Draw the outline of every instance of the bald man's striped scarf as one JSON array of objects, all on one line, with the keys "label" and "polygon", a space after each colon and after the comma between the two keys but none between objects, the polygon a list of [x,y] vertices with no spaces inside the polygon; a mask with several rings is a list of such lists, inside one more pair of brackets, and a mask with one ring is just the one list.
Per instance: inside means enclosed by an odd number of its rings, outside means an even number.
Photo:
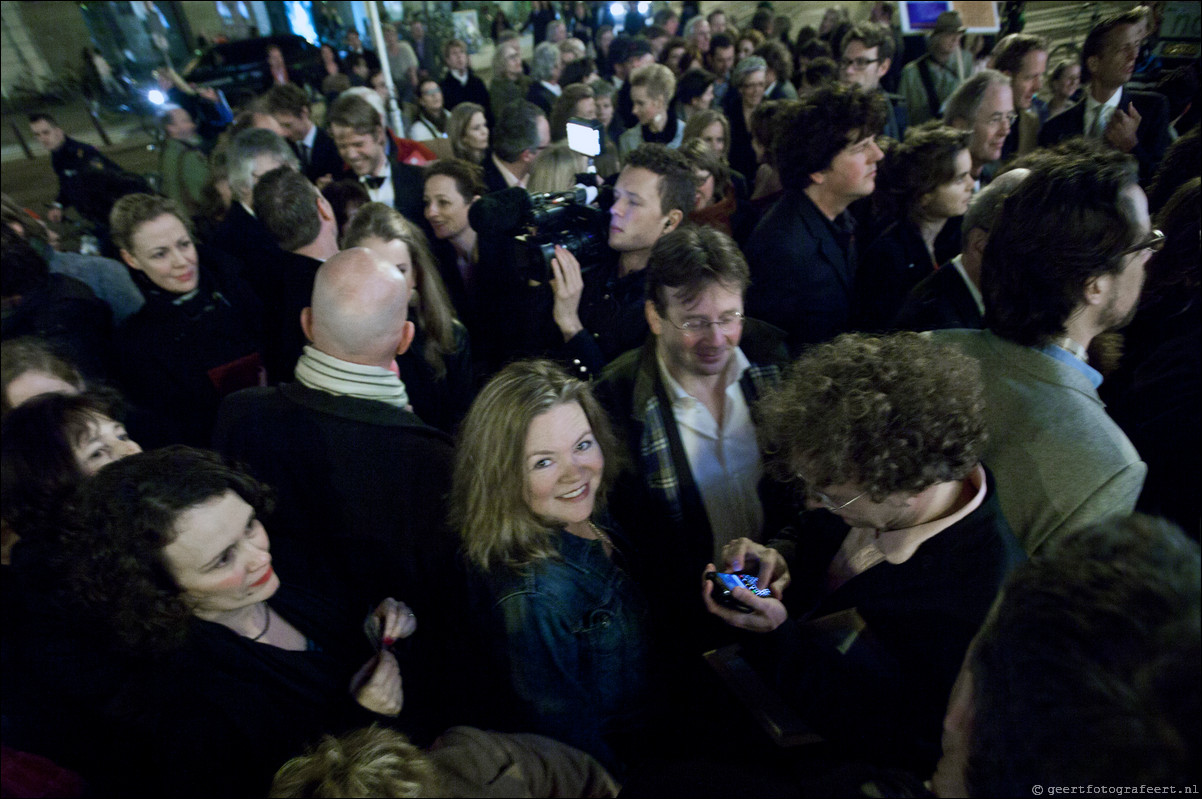
[{"label": "bald man's striped scarf", "polygon": [[295,379],[306,387],[336,395],[382,402],[397,407],[407,407],[409,403],[406,389],[398,374],[387,368],[351,363],[331,356],[310,345],[306,345],[294,371]]}]

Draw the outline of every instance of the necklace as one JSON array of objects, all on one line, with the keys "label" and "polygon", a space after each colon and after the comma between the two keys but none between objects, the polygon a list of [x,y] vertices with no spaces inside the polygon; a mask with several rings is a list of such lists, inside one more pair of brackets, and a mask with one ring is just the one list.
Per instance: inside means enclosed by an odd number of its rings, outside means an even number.
[{"label": "necklace", "polygon": [[593,531],[597,539],[601,541],[607,552],[611,551],[615,548],[611,539],[596,525],[590,520],[589,525]]},{"label": "necklace", "polygon": [[257,641],[263,638],[266,634],[270,626],[271,616],[270,608],[269,608],[264,601],[263,606],[265,608],[266,616],[263,630],[249,640]]}]

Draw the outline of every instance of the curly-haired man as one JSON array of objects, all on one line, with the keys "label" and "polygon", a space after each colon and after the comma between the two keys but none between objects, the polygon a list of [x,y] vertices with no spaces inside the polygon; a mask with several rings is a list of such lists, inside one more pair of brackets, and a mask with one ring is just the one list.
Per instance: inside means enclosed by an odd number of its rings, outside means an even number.
[{"label": "curly-haired man", "polygon": [[[802,484],[810,513],[799,516],[796,535],[765,546],[743,539],[725,547],[723,571],[756,571],[773,596],[762,599],[741,588],[732,593],[752,611],[743,614],[716,604],[710,583],[702,592],[708,609],[731,625],[763,633],[747,643],[748,652],[784,696],[818,731],[833,739],[863,741],[918,768],[930,768],[938,754],[944,705],[969,642],[982,623],[1007,573],[1024,557],[1000,509],[991,475],[979,461],[986,438],[980,377],[974,361],[917,333],[901,333],[882,338],[850,334],[813,348],[793,365],[780,389],[760,405],[760,432],[777,457],[767,468]],[[781,597],[790,582],[788,611]]]}]

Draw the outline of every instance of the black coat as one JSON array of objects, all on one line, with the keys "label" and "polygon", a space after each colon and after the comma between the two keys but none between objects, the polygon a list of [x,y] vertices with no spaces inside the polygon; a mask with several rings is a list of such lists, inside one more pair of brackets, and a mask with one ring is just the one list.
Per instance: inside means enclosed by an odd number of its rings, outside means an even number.
[{"label": "black coat", "polygon": [[113,325],[111,311],[107,304],[97,298],[92,289],[81,281],[63,274],[51,273],[40,287],[17,298],[6,299],[3,311],[1,336],[5,341],[25,336],[34,336],[42,340],[91,379],[102,379],[108,376]]},{"label": "black coat", "polygon": [[476,662],[469,656],[477,641],[463,632],[471,594],[459,555],[459,539],[446,522],[447,497],[451,485],[452,451],[450,436],[423,423],[414,413],[378,401],[339,396],[291,383],[271,388],[254,388],[228,396],[222,405],[212,441],[217,450],[241,462],[278,493],[277,510],[272,519],[273,549],[281,575],[297,584],[339,589],[344,597],[365,610],[389,594],[409,604],[419,620],[421,647],[414,638],[415,663],[404,676],[406,706],[412,701],[415,714],[439,729],[471,717],[473,704],[479,701],[465,672]]},{"label": "black coat", "polygon": [[147,448],[172,443],[207,446],[218,405],[225,394],[261,381],[261,308],[257,297],[237,275],[237,266],[216,250],[200,250],[200,283],[194,296],[176,305],[177,296],[155,287],[138,272],[135,279],[146,298],[146,304],[118,328],[113,341],[117,373],[128,398],[152,416],[150,439],[138,442]]},{"label": "black coat", "polygon": [[803,191],[786,191],[759,222],[745,249],[753,281],[747,293],[747,314],[786,330],[790,352],[797,355],[806,345],[825,341],[850,329],[857,260],[852,218],[846,211],[832,224]]},{"label": "black coat", "polygon": [[301,155],[298,142],[290,142],[301,163],[303,171],[306,177],[313,181],[323,176],[339,176],[345,169],[345,165],[331,136],[321,128],[317,127],[312,149],[307,162]]},{"label": "black coat", "polygon": [[260,220],[245,209],[240,202],[235,200],[207,243],[238,261],[242,266],[242,277],[263,300],[268,296],[271,276],[266,266],[281,252],[276,241]]},{"label": "black coat", "polygon": [[492,121],[492,115],[490,95],[483,81],[469,69],[467,83],[462,83],[448,70],[440,84],[444,98],[444,107],[449,110],[453,110],[459,103],[470,102],[483,106],[486,119],[491,127]]},{"label": "black coat", "polygon": [[933,273],[937,266],[927,248],[920,231],[911,221],[898,221],[888,226],[874,242],[862,251],[856,275],[856,305],[854,316],[856,329],[875,332],[888,330],[908,292],[922,280]]},{"label": "black coat", "polygon": [[441,378],[437,377],[432,366],[423,355],[427,338],[419,326],[416,330],[415,337],[409,349],[397,358],[401,379],[405,386],[414,411],[425,423],[452,435],[466,414],[475,395],[474,371],[468,332],[461,323],[455,322],[455,351],[442,355],[446,372]]},{"label": "black coat", "polygon": [[[985,618],[1007,574],[1026,557],[1002,513],[992,474],[986,471],[987,493],[981,505],[961,520],[921,544],[909,559],[897,565],[884,560],[828,592],[828,568],[848,533],[847,525],[824,509],[801,516],[794,539],[770,543],[786,555],[793,581],[784,596],[793,617],[770,634],[748,640],[749,653],[785,698],[822,733],[834,738],[853,739],[878,751],[905,757],[919,773],[928,773],[939,755],[942,718],[966,649]],[[803,623],[854,609],[867,626],[849,648]]]},{"label": "black coat", "polygon": [[526,99],[541,108],[549,118],[553,106],[558,98],[554,93],[540,82],[535,81],[531,83],[526,95]]},{"label": "black coat", "polygon": [[[1148,185],[1155,173],[1171,140],[1169,132],[1169,108],[1167,98],[1156,92],[1131,91],[1124,86],[1118,107],[1126,112],[1133,103],[1142,118],[1136,132],[1138,141],[1131,153],[1139,162],[1140,180],[1143,185]],[[1040,130],[1038,144],[1044,147],[1053,145],[1063,140],[1084,134],[1086,102],[1084,96],[1078,103],[1047,121]]]},{"label": "black coat", "polygon": [[893,328],[899,330],[925,331],[939,329],[982,329],[984,325],[983,316],[965,280],[954,266],[948,263],[916,285],[905,298],[893,322]]},{"label": "black coat", "polygon": [[274,383],[291,380],[294,368],[307,340],[301,327],[300,319],[301,311],[310,305],[316,273],[322,262],[307,256],[277,249],[273,257],[261,266],[271,274],[263,301],[264,336],[263,357],[269,380]]}]

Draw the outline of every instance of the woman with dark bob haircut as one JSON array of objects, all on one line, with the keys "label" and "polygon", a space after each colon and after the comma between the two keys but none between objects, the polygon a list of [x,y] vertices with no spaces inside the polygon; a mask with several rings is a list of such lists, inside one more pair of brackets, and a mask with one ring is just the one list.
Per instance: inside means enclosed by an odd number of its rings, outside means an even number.
[{"label": "woman with dark bob haircut", "polygon": [[398,662],[390,649],[395,640],[412,634],[417,623],[406,605],[388,597],[368,616],[366,638],[364,620],[305,590],[283,586],[273,569],[268,538],[260,518],[272,507],[266,487],[212,453],[180,446],[131,456],[106,466],[82,487],[76,528],[62,539],[67,583],[75,598],[80,623],[130,657],[130,666],[119,692],[100,709],[88,708],[105,725],[95,738],[137,746],[142,755],[138,768],[121,769],[137,790],[193,795],[265,795],[277,765],[327,734],[399,715],[403,699]]},{"label": "woman with dark bob haircut", "polygon": [[629,544],[597,512],[616,473],[616,445],[605,413],[586,384],[571,377],[560,367],[548,361],[523,361],[507,366],[481,390],[460,430],[452,490],[452,513],[470,559],[489,582],[505,644],[513,691],[525,716],[523,728],[557,739],[590,753],[611,770],[617,769],[647,717],[647,651],[645,603],[620,564]]},{"label": "woman with dark bob haircut", "polygon": [[860,318],[857,327],[864,330],[888,330],[910,289],[960,252],[959,223],[948,225],[948,221],[965,215],[974,190],[967,133],[933,123],[909,130],[905,142],[887,147],[885,157],[878,167],[877,188],[874,197],[880,234],[861,254],[856,283]]},{"label": "woman with dark bob haircut", "polygon": [[98,393],[72,394],[49,393],[28,400],[5,417],[0,438],[0,503],[6,528],[24,537],[44,530],[53,523],[63,503],[81,483],[109,463],[142,451],[129,436],[121,422],[119,402],[115,396]]}]

